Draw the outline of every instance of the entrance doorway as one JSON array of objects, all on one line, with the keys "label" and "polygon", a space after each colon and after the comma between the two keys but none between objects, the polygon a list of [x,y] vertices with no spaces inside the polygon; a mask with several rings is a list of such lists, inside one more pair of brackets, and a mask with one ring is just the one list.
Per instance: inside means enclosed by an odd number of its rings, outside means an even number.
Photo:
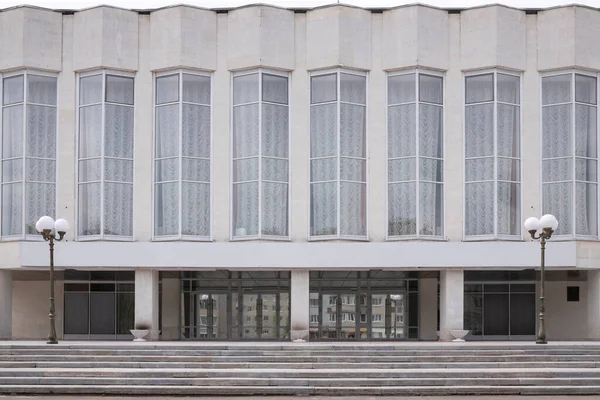
[{"label": "entrance doorway", "polygon": [[210,272],[184,272],[182,278],[182,295],[181,338],[195,340],[252,340],[267,339],[276,340],[289,338],[290,314],[289,288],[290,282],[289,272],[252,272],[212,271]]},{"label": "entrance doorway", "polygon": [[[408,273],[393,271],[313,271],[310,277],[310,336],[312,340],[367,340],[388,339],[399,340],[418,337],[418,280],[410,277]],[[412,336],[409,327],[413,323]]]}]

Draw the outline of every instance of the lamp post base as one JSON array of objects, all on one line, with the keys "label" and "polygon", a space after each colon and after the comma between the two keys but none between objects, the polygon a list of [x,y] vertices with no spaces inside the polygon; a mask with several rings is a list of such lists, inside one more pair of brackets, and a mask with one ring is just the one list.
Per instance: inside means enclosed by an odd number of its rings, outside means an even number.
[{"label": "lamp post base", "polygon": [[58,341],[54,339],[51,339],[45,343],[49,344],[58,344]]},{"label": "lamp post base", "polygon": [[545,339],[539,339],[539,337],[536,341],[536,344],[547,344],[547,340]]}]

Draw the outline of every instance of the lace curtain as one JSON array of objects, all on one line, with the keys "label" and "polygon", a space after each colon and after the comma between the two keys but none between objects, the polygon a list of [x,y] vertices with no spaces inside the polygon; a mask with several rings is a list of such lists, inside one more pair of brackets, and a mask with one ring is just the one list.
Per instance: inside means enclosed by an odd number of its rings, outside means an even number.
[{"label": "lace curtain", "polygon": [[[577,74],[563,74],[542,79],[542,95],[543,107],[542,111],[543,203],[543,213],[553,213],[560,222],[557,233],[565,235],[574,234],[586,236],[598,236],[597,161],[597,119],[596,78]],[[571,97],[572,84],[574,85],[575,103]]]},{"label": "lace curtain", "polygon": [[288,77],[259,72],[252,74],[233,77],[233,95],[234,99],[233,120],[233,237],[256,236],[288,236],[288,154],[289,142]]},{"label": "lace curtain", "polygon": [[187,236],[210,237],[210,77],[190,74],[176,74],[157,78],[156,118],[155,180],[154,221],[155,225],[154,232],[155,236]]},{"label": "lace curtain", "polygon": [[441,77],[413,73],[388,76],[388,236],[443,236],[443,134],[442,130],[443,124],[442,115],[443,83]]},{"label": "lace curtain", "polygon": [[[26,234],[37,234],[35,224],[42,215],[55,215],[56,124],[57,78],[26,74],[4,79],[3,86],[3,116],[2,139],[3,148],[2,161],[3,172],[2,181],[2,224],[1,231],[3,236],[10,236]],[[27,90],[27,104],[23,104],[25,90]],[[23,211],[25,211],[25,219],[23,222]],[[25,121],[25,133],[22,129]]]},{"label": "lace curtain", "polygon": [[[83,236],[109,235],[129,237],[133,235],[133,134],[134,119],[133,98],[133,78],[98,74],[80,79],[79,107],[78,218],[78,235]],[[102,98],[105,91],[107,98]],[[104,116],[102,111],[104,103]]]},{"label": "lace curtain", "polygon": [[310,136],[311,140],[311,209],[310,214],[311,236],[366,236],[366,80],[364,76],[341,73],[335,73],[312,77],[311,82]]},{"label": "lace curtain", "polygon": [[[520,86],[519,77],[499,73],[466,77],[465,142],[465,235],[470,236],[503,235],[518,235],[520,231],[520,121],[519,96]],[[496,89],[494,98],[494,84]]]}]

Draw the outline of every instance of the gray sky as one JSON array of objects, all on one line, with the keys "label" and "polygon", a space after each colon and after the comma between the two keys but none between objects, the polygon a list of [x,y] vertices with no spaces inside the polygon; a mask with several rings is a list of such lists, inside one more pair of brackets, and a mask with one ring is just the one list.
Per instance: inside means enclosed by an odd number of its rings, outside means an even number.
[{"label": "gray sky", "polygon": [[[140,9],[149,9],[176,4],[186,4],[209,8],[232,7],[261,2],[267,4],[272,4],[284,7],[313,7],[337,2],[337,0],[119,0],[9,0],[0,0],[0,8],[5,8],[17,5],[27,4],[56,9],[81,9],[102,4],[113,5],[125,8]],[[413,0],[339,0],[343,3],[366,7],[387,7],[418,2],[441,7],[469,7],[493,3],[498,3],[519,8],[541,8],[575,3],[595,7],[600,7],[600,0],[480,0],[423,0],[419,1]]]}]

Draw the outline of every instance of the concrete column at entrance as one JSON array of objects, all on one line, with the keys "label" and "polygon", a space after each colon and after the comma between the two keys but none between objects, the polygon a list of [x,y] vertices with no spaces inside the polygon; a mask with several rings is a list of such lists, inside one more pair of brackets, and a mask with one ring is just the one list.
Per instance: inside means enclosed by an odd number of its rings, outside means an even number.
[{"label": "concrete column at entrance", "polygon": [[11,339],[12,337],[12,271],[8,270],[0,270],[0,339]]},{"label": "concrete column at entrance", "polygon": [[179,339],[179,310],[181,294],[180,280],[179,278],[169,279],[162,278],[162,328],[161,336],[163,340],[175,340]]},{"label": "concrete column at entrance", "polygon": [[449,332],[453,329],[463,329],[464,305],[464,274],[462,270],[442,270],[440,273],[440,340],[445,341],[454,339]]},{"label": "concrete column at entrance", "polygon": [[148,269],[137,269],[135,272],[135,323],[136,327],[141,324],[145,325],[150,327],[150,333],[149,338],[152,340],[157,340],[159,335],[158,329],[159,323],[159,271]]},{"label": "concrete column at entrance", "polygon": [[[309,277],[309,270],[292,270],[291,275],[291,331],[309,331],[310,315],[310,300]],[[302,339],[308,340],[308,335]]]},{"label": "concrete column at entrance", "polygon": [[436,329],[437,331],[437,291],[438,279],[434,277],[435,278],[423,278],[419,279],[419,340],[437,340]]},{"label": "concrete column at entrance", "polygon": [[588,339],[600,339],[600,270],[588,270],[587,303],[588,319]]}]

